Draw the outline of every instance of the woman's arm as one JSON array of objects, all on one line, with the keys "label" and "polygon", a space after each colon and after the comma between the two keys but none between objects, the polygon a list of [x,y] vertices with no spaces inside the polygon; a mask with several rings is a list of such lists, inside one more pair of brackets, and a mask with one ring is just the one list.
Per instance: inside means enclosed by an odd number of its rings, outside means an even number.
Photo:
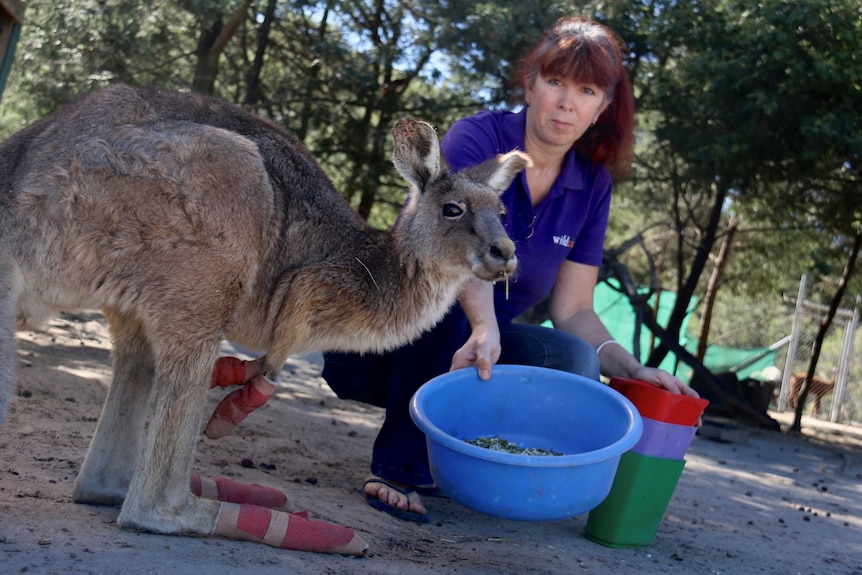
[{"label": "woman's arm", "polygon": [[493,284],[473,277],[465,285],[459,296],[459,301],[472,328],[472,333],[467,341],[453,356],[451,370],[475,365],[481,379],[486,380],[490,378],[492,367],[498,360],[501,352],[499,327],[495,315],[493,292]]},{"label": "woman's arm", "polygon": [[622,346],[616,343],[594,310],[594,292],[598,277],[598,267],[567,261],[560,266],[557,279],[550,298],[549,315],[555,327],[580,338],[599,350],[599,357],[602,374],[608,377],[616,376],[646,381],[676,393],[694,396],[699,395],[670,373],[660,369],[645,367]]}]

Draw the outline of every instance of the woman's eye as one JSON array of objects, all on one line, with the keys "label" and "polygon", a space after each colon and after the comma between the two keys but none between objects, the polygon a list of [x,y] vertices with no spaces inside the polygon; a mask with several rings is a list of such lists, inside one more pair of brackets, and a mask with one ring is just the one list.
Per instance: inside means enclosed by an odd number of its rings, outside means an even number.
[{"label": "woman's eye", "polygon": [[604,97],[604,91],[596,85],[592,84],[583,86],[582,91],[586,94],[590,96],[599,97]]},{"label": "woman's eye", "polygon": [[447,203],[443,205],[442,214],[444,218],[456,218],[462,215],[464,211],[460,206],[454,203]]}]

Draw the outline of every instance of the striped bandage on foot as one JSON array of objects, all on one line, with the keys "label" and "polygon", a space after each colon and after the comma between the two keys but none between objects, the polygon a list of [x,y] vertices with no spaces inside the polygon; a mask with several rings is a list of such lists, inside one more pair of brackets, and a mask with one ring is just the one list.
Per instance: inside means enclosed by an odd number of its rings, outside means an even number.
[{"label": "striped bandage on foot", "polygon": [[207,499],[240,504],[250,504],[280,511],[290,511],[294,509],[286,494],[278,489],[257,484],[246,484],[233,481],[224,477],[206,478],[193,473],[190,480],[191,492],[195,495]]},{"label": "striped bandage on foot", "polygon": [[367,552],[367,544],[349,528],[309,519],[306,512],[292,513],[277,511],[254,505],[222,502],[218,518],[213,534],[232,539],[240,539],[263,543],[275,547],[294,550],[362,556]]}]

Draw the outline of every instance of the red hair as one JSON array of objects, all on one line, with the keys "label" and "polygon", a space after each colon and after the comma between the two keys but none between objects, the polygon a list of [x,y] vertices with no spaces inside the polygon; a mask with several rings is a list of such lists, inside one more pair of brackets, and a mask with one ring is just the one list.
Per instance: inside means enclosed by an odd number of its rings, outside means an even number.
[{"label": "red hair", "polygon": [[628,174],[632,159],[634,136],[634,98],[630,82],[623,63],[624,54],[622,41],[615,32],[600,23],[582,17],[568,16],[559,19],[551,28],[545,31],[540,41],[521,63],[517,78],[520,87],[531,86],[540,74],[544,77],[556,76],[574,81],[595,84],[604,91],[610,102],[595,124],[588,129],[574,145],[579,154],[606,166],[616,179],[624,179]]}]

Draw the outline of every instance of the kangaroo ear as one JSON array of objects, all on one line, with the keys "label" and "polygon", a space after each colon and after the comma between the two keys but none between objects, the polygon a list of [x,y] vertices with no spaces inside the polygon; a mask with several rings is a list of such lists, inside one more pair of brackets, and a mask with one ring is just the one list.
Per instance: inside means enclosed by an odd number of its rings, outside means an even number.
[{"label": "kangaroo ear", "polygon": [[517,151],[512,151],[506,154],[501,154],[465,171],[468,176],[475,181],[482,182],[499,194],[506,190],[519,172],[532,165],[532,160],[527,154]]},{"label": "kangaroo ear", "polygon": [[420,119],[412,117],[406,117],[399,120],[393,128],[394,145],[393,162],[397,170],[403,177],[420,191],[430,182],[444,175],[449,170],[441,156],[438,137],[433,127],[428,123]]}]

